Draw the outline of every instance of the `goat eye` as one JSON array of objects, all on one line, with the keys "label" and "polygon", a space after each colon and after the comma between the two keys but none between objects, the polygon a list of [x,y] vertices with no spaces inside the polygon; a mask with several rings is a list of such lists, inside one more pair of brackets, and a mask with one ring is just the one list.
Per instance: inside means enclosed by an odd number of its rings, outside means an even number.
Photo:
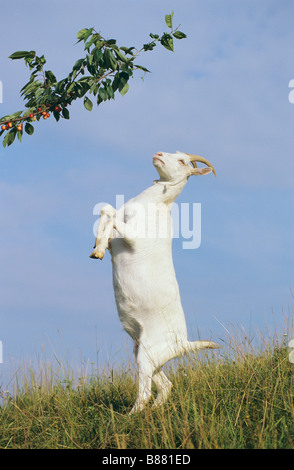
[{"label": "goat eye", "polygon": [[185,166],[185,161],[183,160],[178,160],[179,164],[183,166]]}]

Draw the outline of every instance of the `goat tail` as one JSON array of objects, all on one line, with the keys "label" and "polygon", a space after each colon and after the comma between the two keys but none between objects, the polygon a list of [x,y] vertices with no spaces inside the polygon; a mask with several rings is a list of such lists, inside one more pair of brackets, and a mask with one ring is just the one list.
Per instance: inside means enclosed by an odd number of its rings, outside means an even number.
[{"label": "goat tail", "polygon": [[194,352],[201,349],[218,349],[220,346],[217,344],[211,341],[202,340],[200,341],[188,341],[185,349],[186,349],[187,352]]}]

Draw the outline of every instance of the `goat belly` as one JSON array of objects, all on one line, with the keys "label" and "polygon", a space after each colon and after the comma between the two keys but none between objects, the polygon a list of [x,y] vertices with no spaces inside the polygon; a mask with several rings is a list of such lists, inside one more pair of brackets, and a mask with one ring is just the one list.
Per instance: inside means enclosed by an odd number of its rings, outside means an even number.
[{"label": "goat belly", "polygon": [[136,264],[128,263],[117,266],[114,262],[113,269],[113,283],[117,308],[120,319],[124,328],[134,340],[138,340],[142,334],[142,330],[146,334],[148,331],[154,335],[154,331],[158,330],[161,334],[170,333],[186,337],[186,328],[184,314],[181,304],[179,290],[173,267],[166,272],[159,269],[155,270],[152,266],[145,265],[140,267]]},{"label": "goat belly", "polygon": [[174,271],[166,273],[162,273],[151,266],[146,265],[141,267],[134,265],[125,265],[124,267],[120,266],[118,270],[114,265],[113,272],[113,284],[116,298],[129,305],[130,309],[137,307],[147,309],[149,308],[153,310],[157,307],[161,308],[165,305],[176,300],[179,296],[179,290]]}]

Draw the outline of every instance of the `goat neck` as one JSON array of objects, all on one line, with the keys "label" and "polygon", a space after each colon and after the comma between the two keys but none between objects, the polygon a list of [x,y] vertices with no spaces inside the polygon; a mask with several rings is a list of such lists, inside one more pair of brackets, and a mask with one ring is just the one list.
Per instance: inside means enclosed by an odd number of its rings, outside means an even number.
[{"label": "goat neck", "polygon": [[143,190],[142,196],[146,197],[156,203],[163,203],[168,204],[173,203],[182,191],[188,181],[188,177],[185,177],[177,181],[178,180],[171,181],[167,181],[163,179],[155,180],[153,186],[151,186],[144,191]]}]

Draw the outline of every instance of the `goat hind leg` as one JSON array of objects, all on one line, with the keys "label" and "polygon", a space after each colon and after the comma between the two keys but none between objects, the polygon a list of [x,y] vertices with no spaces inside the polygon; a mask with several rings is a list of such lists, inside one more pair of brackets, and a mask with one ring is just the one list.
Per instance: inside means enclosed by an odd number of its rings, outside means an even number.
[{"label": "goat hind leg", "polygon": [[158,394],[152,406],[152,407],[156,407],[163,404],[167,399],[170,393],[171,389],[173,385],[172,384],[166,376],[163,371],[161,371],[153,375],[153,380],[158,390]]},{"label": "goat hind leg", "polygon": [[151,386],[152,378],[155,368],[148,356],[144,354],[142,354],[139,347],[137,354],[137,358],[136,356],[138,367],[138,388],[136,401],[130,413],[131,414],[138,412],[142,410],[149,400],[151,396]]}]

